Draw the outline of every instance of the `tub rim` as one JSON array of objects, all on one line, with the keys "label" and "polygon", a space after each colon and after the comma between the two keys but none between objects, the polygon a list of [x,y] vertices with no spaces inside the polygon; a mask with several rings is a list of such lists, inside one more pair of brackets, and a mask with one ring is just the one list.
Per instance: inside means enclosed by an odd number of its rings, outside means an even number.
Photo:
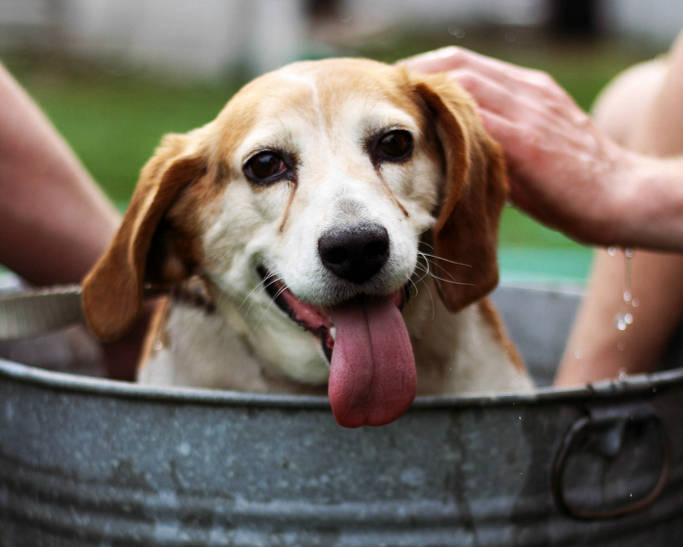
[{"label": "tub rim", "polygon": [[[0,381],[8,380],[49,390],[118,399],[138,400],[149,402],[235,407],[318,409],[331,408],[327,396],[253,393],[209,388],[151,386],[128,382],[48,370],[0,358]],[[674,369],[628,376],[619,379],[603,380],[580,387],[564,388],[540,387],[529,393],[512,392],[482,393],[456,395],[418,396],[409,409],[448,409],[538,405],[552,403],[574,403],[589,399],[594,402],[600,400],[611,400],[637,394],[647,394],[652,395],[683,384],[683,367]]]}]

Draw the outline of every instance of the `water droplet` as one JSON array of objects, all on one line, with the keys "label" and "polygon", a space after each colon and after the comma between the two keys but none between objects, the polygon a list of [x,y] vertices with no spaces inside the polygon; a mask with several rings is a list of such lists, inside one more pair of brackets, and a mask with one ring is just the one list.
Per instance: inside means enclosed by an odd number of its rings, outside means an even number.
[{"label": "water droplet", "polygon": [[607,248],[607,254],[610,256],[615,256],[616,254],[616,247],[612,247],[614,246]]},{"label": "water droplet", "polygon": [[630,291],[631,290],[626,289],[623,293],[623,301],[626,303],[628,303],[632,301],[632,295]]},{"label": "water droplet", "polygon": [[625,380],[628,376],[628,375],[625,369],[620,369],[618,375],[618,379],[621,380]]},{"label": "water droplet", "polygon": [[633,249],[629,248],[625,248],[624,250],[624,254],[625,258],[630,259],[633,257]]},{"label": "water droplet", "polygon": [[632,307],[637,308],[639,305],[639,300],[635,298],[633,298],[631,302]]},{"label": "water droplet", "polygon": [[628,325],[627,321],[625,319],[624,314],[617,314],[615,317],[614,321],[616,328],[620,331],[624,331],[627,329]]},{"label": "water droplet", "polygon": [[448,28],[448,34],[458,39],[463,39],[466,35],[466,31],[463,29],[455,25],[449,25]]},{"label": "water droplet", "polygon": [[633,315],[629,312],[627,312],[623,314],[623,319],[627,326],[633,324]]},{"label": "water droplet", "polygon": [[583,356],[583,351],[580,349],[576,349],[573,351],[573,355],[576,360],[581,359]]}]

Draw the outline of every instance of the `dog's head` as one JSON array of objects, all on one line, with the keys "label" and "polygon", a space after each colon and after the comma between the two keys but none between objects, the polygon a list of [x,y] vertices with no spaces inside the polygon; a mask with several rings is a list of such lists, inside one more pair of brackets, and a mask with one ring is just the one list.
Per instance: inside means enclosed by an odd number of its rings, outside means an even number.
[{"label": "dog's head", "polygon": [[214,121],[185,135],[168,135],[144,169],[123,222],[110,247],[83,282],[84,309],[92,330],[103,339],[117,338],[129,327],[140,309],[143,283],[174,285],[196,273],[205,279],[230,325],[242,332],[264,363],[292,379],[312,383],[327,382],[335,416],[343,425],[378,424],[394,420],[413,401],[416,379],[410,340],[400,312],[410,283],[423,283],[420,268],[430,268],[443,303],[454,313],[488,293],[497,284],[496,245],[498,218],[507,192],[500,149],[483,131],[470,98],[446,77],[414,75],[405,69],[365,60],[338,59],[294,64],[252,81],[235,96]]}]

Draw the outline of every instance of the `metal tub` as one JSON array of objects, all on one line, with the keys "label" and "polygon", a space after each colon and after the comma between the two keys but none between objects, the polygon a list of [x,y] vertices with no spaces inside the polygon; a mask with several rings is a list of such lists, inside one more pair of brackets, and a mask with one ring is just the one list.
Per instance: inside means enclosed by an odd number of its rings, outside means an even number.
[{"label": "metal tub", "polygon": [[[531,395],[421,398],[396,422],[386,427],[349,430],[336,426],[325,398],[272,396],[190,389],[157,389],[40,369],[0,360],[0,546],[265,545],[517,545],[646,546],[683,545],[683,370],[677,369],[564,391],[543,388]],[[578,300],[576,292],[503,287],[494,296],[535,377],[543,384],[550,381]],[[672,353],[669,364],[681,364]]]}]

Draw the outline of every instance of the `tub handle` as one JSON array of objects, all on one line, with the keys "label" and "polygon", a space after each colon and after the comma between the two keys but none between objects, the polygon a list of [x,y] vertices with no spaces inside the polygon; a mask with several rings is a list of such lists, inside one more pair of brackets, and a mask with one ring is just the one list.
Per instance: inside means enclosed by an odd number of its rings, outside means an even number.
[{"label": "tub handle", "polygon": [[[671,465],[671,447],[665,427],[661,420],[648,404],[643,408],[636,409],[632,407],[616,409],[599,408],[590,410],[588,415],[581,417],[574,422],[565,437],[555,458],[552,469],[551,483],[552,493],[556,504],[559,509],[570,517],[581,520],[594,520],[614,518],[639,511],[650,505],[660,496],[668,481]],[[606,509],[589,509],[580,507],[568,499],[564,486],[564,477],[569,453],[576,440],[583,431],[591,427],[604,426],[612,424],[617,425],[621,422],[627,423],[651,421],[655,424],[662,455],[659,475],[651,489],[642,496],[617,507]]]}]

